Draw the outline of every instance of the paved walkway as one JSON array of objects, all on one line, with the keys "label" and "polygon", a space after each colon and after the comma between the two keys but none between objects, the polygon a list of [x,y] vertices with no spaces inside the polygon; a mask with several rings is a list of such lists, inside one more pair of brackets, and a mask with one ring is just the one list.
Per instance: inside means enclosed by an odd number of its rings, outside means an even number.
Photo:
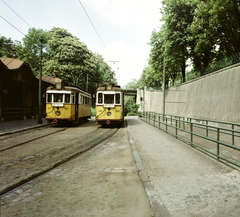
[{"label": "paved walkway", "polygon": [[[128,129],[135,145],[144,167],[142,170],[148,174],[148,177],[141,176],[153,207],[155,207],[156,216],[193,217],[204,217],[208,216],[215,217],[236,217],[240,216],[240,171],[232,168],[201,152],[178,140],[158,129],[138,119],[138,117],[127,117],[128,125]],[[133,147],[133,154],[136,154]]]},{"label": "paved walkway", "polygon": [[28,128],[39,127],[47,124],[47,122],[43,117],[42,119],[42,123],[44,124],[38,124],[38,119],[31,119],[21,120],[9,121],[5,121],[1,123],[0,124],[0,135],[1,135],[15,131],[17,131],[22,130]]}]

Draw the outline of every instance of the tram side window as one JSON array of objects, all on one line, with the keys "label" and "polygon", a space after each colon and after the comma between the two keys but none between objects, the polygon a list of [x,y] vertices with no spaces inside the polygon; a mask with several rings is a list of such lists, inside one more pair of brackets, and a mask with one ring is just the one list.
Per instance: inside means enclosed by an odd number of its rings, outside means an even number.
[{"label": "tram side window", "polygon": [[98,103],[101,103],[99,104],[103,103],[103,94],[102,93],[98,93]]},{"label": "tram side window", "polygon": [[120,104],[120,93],[116,93],[115,98],[115,102],[116,104]]},{"label": "tram side window", "polygon": [[70,103],[70,94],[65,94],[65,103]]},{"label": "tram side window", "polygon": [[88,97],[85,97],[85,103],[87,106],[88,102]]},{"label": "tram side window", "polygon": [[114,104],[114,94],[105,94],[104,97],[104,103],[107,104]]},{"label": "tram side window", "polygon": [[79,104],[82,104],[82,96],[79,92]]},{"label": "tram side window", "polygon": [[71,100],[72,98],[71,103],[74,104],[75,104],[75,101],[74,94],[71,94]]},{"label": "tram side window", "polygon": [[63,102],[63,94],[54,94],[54,102]]},{"label": "tram side window", "polygon": [[52,101],[52,94],[50,93],[48,94],[47,95],[47,103],[51,103]]}]

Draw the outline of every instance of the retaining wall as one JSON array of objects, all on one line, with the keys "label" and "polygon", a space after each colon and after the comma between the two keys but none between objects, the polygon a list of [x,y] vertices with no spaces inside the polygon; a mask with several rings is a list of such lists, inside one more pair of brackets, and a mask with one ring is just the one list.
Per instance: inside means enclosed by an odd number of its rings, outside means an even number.
[{"label": "retaining wall", "polygon": [[[165,114],[207,119],[212,120],[235,122],[240,123],[240,64],[236,64],[229,67],[198,78],[175,87],[172,87],[165,91]],[[147,90],[138,90],[137,95],[137,104],[140,104],[139,111],[151,111],[159,113],[162,113],[163,103],[163,92],[159,91]],[[140,97],[143,97],[143,101],[140,101]]]}]

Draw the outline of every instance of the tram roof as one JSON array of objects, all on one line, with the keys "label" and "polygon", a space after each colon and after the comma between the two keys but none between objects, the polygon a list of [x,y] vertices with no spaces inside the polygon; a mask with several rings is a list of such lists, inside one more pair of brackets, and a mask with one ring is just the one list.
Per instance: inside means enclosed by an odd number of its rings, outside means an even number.
[{"label": "tram roof", "polygon": [[118,85],[114,83],[104,83],[102,86],[98,87],[97,91],[123,91],[120,86],[121,85]]}]

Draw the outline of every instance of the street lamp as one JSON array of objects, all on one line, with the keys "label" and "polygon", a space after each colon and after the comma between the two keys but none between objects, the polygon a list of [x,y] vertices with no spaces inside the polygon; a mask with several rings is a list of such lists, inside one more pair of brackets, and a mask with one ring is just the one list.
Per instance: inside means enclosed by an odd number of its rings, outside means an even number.
[{"label": "street lamp", "polygon": [[165,57],[164,55],[163,66],[163,117],[165,114]]},{"label": "street lamp", "polygon": [[40,38],[40,43],[41,41],[40,48],[40,65],[39,80],[39,93],[38,108],[39,108],[38,115],[38,123],[41,124],[42,124],[42,46],[43,40],[44,39]]}]

